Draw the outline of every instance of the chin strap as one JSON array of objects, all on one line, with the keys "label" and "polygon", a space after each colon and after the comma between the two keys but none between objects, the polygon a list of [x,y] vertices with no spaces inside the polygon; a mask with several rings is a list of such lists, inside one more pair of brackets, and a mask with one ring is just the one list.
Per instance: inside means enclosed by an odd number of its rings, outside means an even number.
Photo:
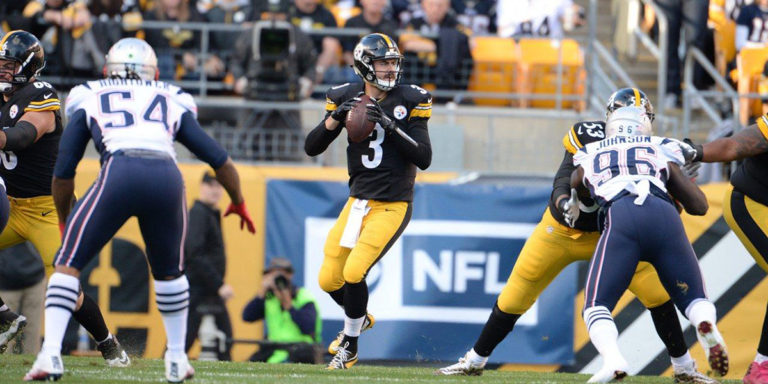
[{"label": "chin strap", "polygon": [[6,82],[0,82],[0,93],[5,93],[10,92],[13,88],[14,87],[12,83]]}]

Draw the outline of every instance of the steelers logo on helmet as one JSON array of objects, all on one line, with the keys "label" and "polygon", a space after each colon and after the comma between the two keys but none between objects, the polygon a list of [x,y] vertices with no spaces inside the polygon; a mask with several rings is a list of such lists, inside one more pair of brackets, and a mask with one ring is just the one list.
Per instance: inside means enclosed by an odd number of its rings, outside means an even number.
[{"label": "steelers logo on helmet", "polygon": [[19,86],[31,81],[45,67],[44,52],[42,46],[37,38],[29,32],[18,30],[14,30],[5,34],[0,41],[0,60],[11,61],[15,62],[17,66],[14,72],[10,74],[10,82],[4,81],[0,81],[0,93],[7,93],[11,92]]},{"label": "steelers logo on helmet", "polygon": [[[379,33],[374,33],[365,36],[361,39],[353,51],[354,61],[353,69],[364,81],[383,91],[388,91],[394,88],[399,82],[402,72],[402,62],[403,58],[396,43],[389,36]],[[394,60],[394,64],[392,68],[384,71],[376,71],[376,62],[382,60]]]}]

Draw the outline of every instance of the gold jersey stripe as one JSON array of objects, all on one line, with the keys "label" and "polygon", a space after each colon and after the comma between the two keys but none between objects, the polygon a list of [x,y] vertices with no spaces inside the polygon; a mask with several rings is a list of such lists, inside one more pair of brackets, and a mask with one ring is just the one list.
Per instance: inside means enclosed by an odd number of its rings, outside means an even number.
[{"label": "gold jersey stripe", "polygon": [[28,104],[33,105],[39,105],[46,104],[52,102],[60,103],[60,101],[61,100],[53,98],[55,99],[48,99],[41,101],[32,101]]},{"label": "gold jersey stripe", "polygon": [[409,119],[414,118],[430,118],[432,110],[430,109],[423,109],[425,110],[419,109],[412,109],[410,115],[409,114]]},{"label": "gold jersey stripe", "polygon": [[32,112],[51,111],[55,111],[60,110],[60,106],[59,104],[55,104],[53,105],[42,107],[29,107],[29,106],[24,109],[24,112]]},{"label": "gold jersey stripe", "polygon": [[757,125],[760,131],[763,135],[766,140],[768,140],[768,115],[764,115],[757,120]]}]

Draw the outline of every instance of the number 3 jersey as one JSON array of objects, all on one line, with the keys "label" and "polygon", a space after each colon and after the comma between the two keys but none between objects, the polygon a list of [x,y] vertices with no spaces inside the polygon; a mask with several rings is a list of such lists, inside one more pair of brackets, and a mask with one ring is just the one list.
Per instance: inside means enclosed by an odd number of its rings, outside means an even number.
[{"label": "number 3 jersey", "polygon": [[197,109],[192,97],[178,87],[164,82],[120,79],[106,79],[84,83],[72,89],[66,101],[66,114],[69,119],[81,109],[85,114],[84,118],[96,146],[103,158],[109,154],[128,149],[137,149],[163,152],[175,159],[175,152],[173,142],[182,124],[182,116],[189,111],[196,119]]},{"label": "number 3 jersey", "polygon": [[[412,201],[416,172],[416,165],[408,156],[418,150],[394,134],[387,135],[382,127],[377,124],[370,136],[358,143],[348,141],[347,154],[350,196],[358,198],[385,201]],[[427,130],[427,122],[431,115],[432,102],[431,95],[424,89],[411,85],[398,85],[386,94],[388,95],[378,102],[388,117],[394,121],[400,129],[411,135],[415,136],[420,129],[427,138],[425,145],[429,145]],[[327,92],[326,112],[331,113],[346,100],[356,97],[363,89],[363,83],[351,83],[332,88]]]},{"label": "number 3 jersey", "polygon": [[60,102],[56,92],[50,84],[40,81],[36,81],[20,86],[7,101],[0,96],[0,126],[4,129],[14,126],[26,112],[49,112],[54,114],[55,129],[51,132],[45,134],[28,147],[18,151],[0,151],[0,175],[5,180],[7,195],[18,198],[26,198],[51,195],[51,183],[58,150],[59,141],[63,130],[60,115]]},{"label": "number 3 jersey", "polygon": [[676,143],[666,138],[654,136],[636,136],[626,137],[618,136],[587,144],[574,155],[574,164],[584,169],[584,182],[597,202],[603,207],[607,205],[615,198],[626,191],[635,195],[647,195],[653,187],[666,194],[666,184],[669,176],[668,163],[672,162],[680,165],[684,164],[682,152]]}]

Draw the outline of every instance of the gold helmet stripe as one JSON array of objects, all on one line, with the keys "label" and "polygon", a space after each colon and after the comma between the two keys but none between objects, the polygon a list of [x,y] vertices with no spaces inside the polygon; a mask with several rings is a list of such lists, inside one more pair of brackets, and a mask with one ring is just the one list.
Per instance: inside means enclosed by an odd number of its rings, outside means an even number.
[{"label": "gold helmet stripe", "polygon": [[17,32],[24,32],[21,30],[12,30],[14,31],[10,31],[3,36],[2,40],[0,40],[0,49],[4,45],[9,37],[13,34]]},{"label": "gold helmet stripe", "polygon": [[377,34],[384,38],[387,43],[388,47],[389,48],[393,48],[393,45],[391,39],[386,34],[378,33]]},{"label": "gold helmet stripe", "polygon": [[634,105],[639,107],[640,105],[641,107],[641,98],[639,90],[636,88],[632,88],[632,90],[634,93],[635,99],[635,103]]}]

